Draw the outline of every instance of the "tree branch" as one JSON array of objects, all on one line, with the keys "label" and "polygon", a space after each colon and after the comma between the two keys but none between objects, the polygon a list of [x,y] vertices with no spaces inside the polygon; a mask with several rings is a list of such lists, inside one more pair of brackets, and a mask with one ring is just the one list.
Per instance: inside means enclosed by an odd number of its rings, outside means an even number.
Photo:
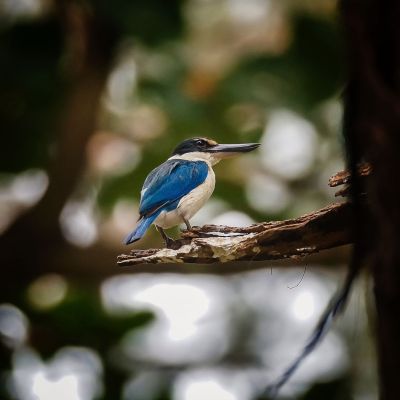
[{"label": "tree branch", "polygon": [[[117,257],[117,265],[122,266],[128,266],[142,264],[176,264],[183,263],[202,264],[221,263],[237,261],[257,261],[280,260],[291,258],[296,259],[327,249],[353,243],[351,221],[352,205],[348,202],[332,204],[322,209],[295,219],[254,224],[248,227],[236,227],[209,225],[194,227],[189,231],[183,231],[181,239],[175,241],[174,249],[133,249],[129,255],[123,254]],[[349,171],[340,171],[329,179],[329,186],[334,187],[347,185],[336,193],[336,196],[346,196],[349,190],[348,186],[351,181],[351,177]],[[359,177],[366,180],[372,173],[372,168],[367,162],[358,166]]]},{"label": "tree branch", "polygon": [[322,209],[298,218],[283,221],[265,222],[242,228],[224,226],[208,225],[201,227],[195,227],[190,231],[184,231],[180,240],[176,241],[176,249],[153,249],[141,250],[135,249],[128,255],[120,255],[117,262],[119,266],[127,266],[140,264],[177,263],[197,263],[202,264],[252,260],[256,261],[265,260],[274,260],[290,258],[298,258],[327,249],[351,243],[351,227],[349,223],[351,219],[351,206],[349,202],[332,204]]}]

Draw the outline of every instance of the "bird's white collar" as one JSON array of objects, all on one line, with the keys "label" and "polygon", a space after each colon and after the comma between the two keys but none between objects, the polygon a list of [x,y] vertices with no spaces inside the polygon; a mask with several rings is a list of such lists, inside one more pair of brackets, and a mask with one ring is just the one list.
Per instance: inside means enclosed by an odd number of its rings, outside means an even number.
[{"label": "bird's white collar", "polygon": [[187,153],[180,155],[175,155],[169,158],[169,160],[178,159],[192,161],[204,161],[211,166],[212,166],[218,163],[221,159],[221,157],[219,157],[218,153],[196,152],[189,152],[191,153]]}]

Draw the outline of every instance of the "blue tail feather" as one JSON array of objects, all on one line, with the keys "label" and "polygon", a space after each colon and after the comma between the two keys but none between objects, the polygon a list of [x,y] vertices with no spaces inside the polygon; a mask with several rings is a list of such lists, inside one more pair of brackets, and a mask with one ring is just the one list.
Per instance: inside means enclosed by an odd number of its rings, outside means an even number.
[{"label": "blue tail feather", "polygon": [[127,245],[132,243],[141,239],[146,232],[147,230],[154,221],[158,216],[160,214],[161,210],[159,212],[155,213],[150,216],[141,218],[138,223],[134,230],[124,239],[123,243]]}]

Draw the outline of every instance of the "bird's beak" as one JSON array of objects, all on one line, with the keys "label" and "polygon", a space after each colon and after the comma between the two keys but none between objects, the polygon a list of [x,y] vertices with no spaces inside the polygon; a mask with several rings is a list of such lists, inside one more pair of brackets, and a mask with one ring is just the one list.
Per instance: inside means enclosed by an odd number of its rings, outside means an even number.
[{"label": "bird's beak", "polygon": [[244,144],[218,144],[210,149],[209,152],[213,153],[217,153],[220,158],[224,158],[226,157],[233,156],[238,153],[243,153],[252,151],[258,148],[261,145],[258,143],[248,143]]}]

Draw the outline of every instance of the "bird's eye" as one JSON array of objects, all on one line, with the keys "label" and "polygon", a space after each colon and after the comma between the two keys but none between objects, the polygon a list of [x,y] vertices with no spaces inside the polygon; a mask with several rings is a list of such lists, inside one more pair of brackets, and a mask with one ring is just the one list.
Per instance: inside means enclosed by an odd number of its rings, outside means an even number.
[{"label": "bird's eye", "polygon": [[200,139],[196,141],[196,144],[200,146],[202,146],[206,145],[206,141],[201,139]]}]

